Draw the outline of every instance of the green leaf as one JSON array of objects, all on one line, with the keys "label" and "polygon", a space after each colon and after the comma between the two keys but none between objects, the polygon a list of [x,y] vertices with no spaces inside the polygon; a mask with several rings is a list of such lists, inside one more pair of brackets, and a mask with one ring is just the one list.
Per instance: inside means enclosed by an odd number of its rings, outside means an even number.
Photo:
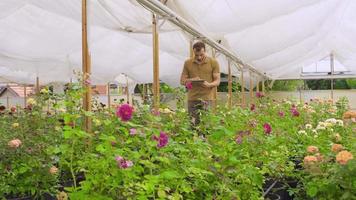
[{"label": "green leaf", "polygon": [[166,198],[167,196],[165,191],[160,189],[159,189],[157,193],[158,195],[158,197],[162,198]]},{"label": "green leaf", "polygon": [[96,145],[96,149],[95,147],[96,151],[97,151],[101,153],[105,153],[106,151],[105,147],[101,144],[100,143],[97,147]]},{"label": "green leaf", "polygon": [[307,187],[307,195],[311,197],[315,197],[318,192],[318,188],[315,186],[309,186],[311,187]]},{"label": "green leaf", "polygon": [[175,171],[171,170],[170,171],[166,171],[160,174],[160,178],[161,177],[165,179],[175,179],[180,177],[179,173]]},{"label": "green leaf", "polygon": [[68,131],[64,131],[63,135],[65,139],[68,139],[72,137],[73,133],[71,130],[66,130]]}]

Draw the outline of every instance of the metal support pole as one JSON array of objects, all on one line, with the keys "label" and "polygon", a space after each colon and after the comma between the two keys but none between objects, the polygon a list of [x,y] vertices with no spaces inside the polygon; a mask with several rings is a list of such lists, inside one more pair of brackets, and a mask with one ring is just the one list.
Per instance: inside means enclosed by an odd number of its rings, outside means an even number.
[{"label": "metal support pole", "polygon": [[153,14],[152,18],[152,22],[153,46],[153,88],[154,98],[153,100],[154,104],[154,108],[156,112],[158,111],[160,102],[160,92],[159,73],[159,40],[158,29],[157,24],[158,18],[156,14]]},{"label": "metal support pole", "polygon": [[247,106],[246,105],[245,89],[244,74],[244,73],[243,69],[242,67],[240,76],[241,84],[241,106],[243,107]]},{"label": "metal support pole", "polygon": [[[84,94],[83,95],[83,109],[88,112],[91,111],[91,89],[90,76],[91,72],[90,61],[90,56],[88,46],[88,36],[87,29],[88,31],[87,22],[87,0],[82,0],[82,62],[83,82],[83,86],[85,90]],[[91,130],[91,120],[88,116],[84,116],[84,130],[88,132],[92,131]]]},{"label": "metal support pole", "polygon": [[231,110],[232,104],[232,81],[231,66],[231,62],[229,58],[228,60],[228,106]]}]

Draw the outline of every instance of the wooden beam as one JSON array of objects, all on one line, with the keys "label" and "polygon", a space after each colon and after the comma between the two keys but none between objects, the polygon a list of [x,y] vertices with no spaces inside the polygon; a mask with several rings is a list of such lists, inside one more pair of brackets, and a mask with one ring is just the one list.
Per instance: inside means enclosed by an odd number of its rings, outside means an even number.
[{"label": "wooden beam", "polygon": [[153,46],[153,90],[154,100],[153,98],[154,104],[154,108],[156,112],[159,110],[160,102],[160,91],[159,72],[159,38],[157,22],[158,22],[158,18],[156,14],[153,14],[152,18],[152,22]]},{"label": "wooden beam", "polygon": [[[91,75],[90,56],[88,46],[88,36],[87,29],[88,31],[87,22],[87,0],[82,0],[82,62],[83,82],[83,86],[85,90],[84,94],[83,95],[83,107],[84,111],[90,112],[91,110],[91,90],[90,73]],[[88,116],[84,116],[84,130],[88,132],[91,132],[91,120]]]},{"label": "wooden beam", "polygon": [[231,110],[232,106],[232,81],[231,66],[231,62],[229,58],[228,60],[228,106]]}]

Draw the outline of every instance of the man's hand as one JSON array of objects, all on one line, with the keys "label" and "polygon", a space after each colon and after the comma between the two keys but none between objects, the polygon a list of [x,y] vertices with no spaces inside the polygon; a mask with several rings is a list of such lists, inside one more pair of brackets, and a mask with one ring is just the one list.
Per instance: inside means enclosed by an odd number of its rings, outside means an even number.
[{"label": "man's hand", "polygon": [[193,78],[188,79],[188,81],[200,80],[200,76],[199,78],[198,76]]},{"label": "man's hand", "polygon": [[208,88],[214,87],[213,84],[210,83],[206,81],[203,82],[203,87]]}]

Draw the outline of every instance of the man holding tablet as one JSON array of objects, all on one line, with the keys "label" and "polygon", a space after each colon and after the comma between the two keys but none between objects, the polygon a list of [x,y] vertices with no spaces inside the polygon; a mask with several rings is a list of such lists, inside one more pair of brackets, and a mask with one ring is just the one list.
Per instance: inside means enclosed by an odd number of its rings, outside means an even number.
[{"label": "man holding tablet", "polygon": [[204,42],[196,42],[193,46],[194,57],[186,60],[184,64],[183,71],[181,77],[181,84],[186,86],[188,89],[188,110],[189,114],[192,118],[193,124],[195,125],[199,124],[200,120],[199,114],[201,110],[207,110],[215,99],[214,98],[215,87],[219,86],[220,82],[220,71],[218,62],[214,59],[210,57],[206,56],[206,48]]}]

